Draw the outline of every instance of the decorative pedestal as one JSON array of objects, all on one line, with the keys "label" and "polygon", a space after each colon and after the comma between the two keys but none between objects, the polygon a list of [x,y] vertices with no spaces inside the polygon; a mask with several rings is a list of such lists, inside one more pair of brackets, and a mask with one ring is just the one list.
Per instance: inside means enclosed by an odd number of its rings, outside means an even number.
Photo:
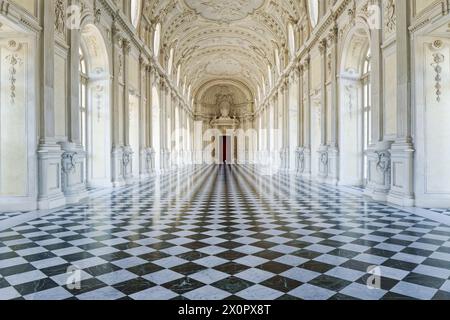
[{"label": "decorative pedestal", "polygon": [[365,195],[377,201],[386,202],[391,185],[391,156],[389,150],[391,147],[391,142],[381,142],[368,150],[368,183],[365,191]]},{"label": "decorative pedestal", "polygon": [[134,183],[133,169],[132,164],[133,166],[133,159],[134,153],[131,147],[129,146],[123,146],[122,162],[124,179],[126,184],[130,184]]},{"label": "decorative pedestal", "polygon": [[112,150],[112,178],[113,186],[115,187],[119,187],[124,185],[125,184],[123,168],[123,150],[122,146],[114,146]]},{"label": "decorative pedestal", "polygon": [[149,149],[142,148],[139,155],[140,159],[139,178],[142,180],[148,179],[150,175],[149,164],[148,166],[147,160],[148,154],[147,156],[148,150]]},{"label": "decorative pedestal", "polygon": [[325,183],[328,176],[329,168],[329,160],[328,147],[326,146],[321,146],[318,151],[319,155],[318,159],[319,163],[319,171],[318,178],[319,182]]},{"label": "decorative pedestal", "polygon": [[39,185],[38,208],[42,210],[47,210],[63,206],[66,204],[66,200],[62,190],[61,157],[63,153],[59,144],[41,144],[38,149],[38,165],[39,179],[38,177]]},{"label": "decorative pedestal", "polygon": [[339,181],[339,151],[337,147],[328,147],[328,172],[326,180],[327,183],[333,185],[337,185]]},{"label": "decorative pedestal", "polygon": [[86,154],[82,147],[71,143],[62,144],[63,153],[61,161],[62,173],[62,189],[65,196],[67,204],[75,204],[88,197],[85,178],[86,166]]},{"label": "decorative pedestal", "polygon": [[387,198],[388,202],[398,205],[403,206],[411,207],[415,205],[413,180],[414,174],[414,164],[413,160],[415,151],[411,142],[396,142],[391,147],[390,154],[391,152],[391,166],[392,170],[391,185],[391,189]]}]

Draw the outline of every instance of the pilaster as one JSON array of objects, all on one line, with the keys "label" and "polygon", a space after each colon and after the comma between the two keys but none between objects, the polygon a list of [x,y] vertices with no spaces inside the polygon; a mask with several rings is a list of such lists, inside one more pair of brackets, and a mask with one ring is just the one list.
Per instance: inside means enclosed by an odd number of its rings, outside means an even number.
[{"label": "pilaster", "polygon": [[338,183],[339,177],[339,161],[338,134],[338,110],[339,106],[338,99],[339,90],[337,77],[338,69],[338,46],[337,42],[338,38],[338,27],[334,26],[329,33],[327,41],[328,45],[329,60],[330,66],[330,79],[331,93],[330,95],[331,101],[327,101],[330,105],[331,110],[330,115],[331,128],[329,145],[328,146],[328,158],[329,158],[327,183],[335,185]]},{"label": "pilaster", "polygon": [[55,82],[54,73],[55,63],[54,59],[55,55],[55,31],[54,22],[55,14],[54,1],[41,1],[41,16],[43,23],[43,30],[40,41],[40,49],[43,63],[41,69],[40,90],[41,94],[40,107],[41,111],[40,126],[40,139],[37,153],[38,155],[38,191],[38,205],[39,209],[50,209],[65,205],[66,201],[62,189],[62,178],[61,157],[63,152],[55,137],[55,115],[54,94]]},{"label": "pilaster", "polygon": [[324,38],[319,44],[319,48],[321,56],[321,144],[318,151],[319,155],[318,159],[319,163],[319,171],[318,178],[320,182],[325,182],[328,176],[328,172],[329,158],[327,142],[327,108],[326,110],[327,102],[326,84],[327,76],[327,42]]},{"label": "pilaster", "polygon": [[415,150],[412,141],[412,119],[411,96],[411,70],[410,35],[409,30],[412,1],[396,0],[396,8],[397,24],[396,28],[397,50],[397,138],[390,150],[391,158],[391,168],[392,172],[391,189],[388,197],[388,201],[395,204],[405,206],[413,206],[415,202],[414,189],[414,156]]}]

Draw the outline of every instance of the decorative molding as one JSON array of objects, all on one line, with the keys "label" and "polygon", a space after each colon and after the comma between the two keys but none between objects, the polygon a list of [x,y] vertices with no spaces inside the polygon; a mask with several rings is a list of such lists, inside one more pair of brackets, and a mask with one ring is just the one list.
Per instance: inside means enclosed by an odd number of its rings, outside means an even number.
[{"label": "decorative molding", "polygon": [[[445,60],[445,56],[441,53],[437,52],[432,55],[433,59],[433,63],[431,65],[433,68],[435,72],[435,85],[436,101],[439,102],[441,101],[442,90],[442,76],[441,76],[443,69],[441,65]],[[432,49],[437,50],[441,49],[444,43],[440,40],[435,40],[432,45]]]},{"label": "decorative molding", "polygon": [[16,101],[16,86],[17,78],[16,78],[18,70],[18,66],[22,66],[24,62],[23,60],[17,52],[22,46],[13,40],[10,40],[8,44],[8,49],[12,50],[13,52],[5,57],[6,62],[9,64],[9,70],[10,92],[10,101],[13,106]]},{"label": "decorative molding", "polygon": [[62,172],[67,175],[68,175],[74,171],[76,167],[76,159],[77,153],[75,152],[64,152],[62,155]]},{"label": "decorative molding", "polygon": [[66,25],[66,10],[65,5],[63,0],[56,0],[55,3],[55,23],[54,21],[55,26],[55,30],[60,34],[64,34]]}]

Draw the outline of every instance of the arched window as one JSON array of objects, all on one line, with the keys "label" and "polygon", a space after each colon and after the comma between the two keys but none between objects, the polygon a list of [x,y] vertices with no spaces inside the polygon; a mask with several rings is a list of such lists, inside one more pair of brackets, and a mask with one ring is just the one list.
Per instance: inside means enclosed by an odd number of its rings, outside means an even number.
[{"label": "arched window", "polygon": [[155,28],[154,39],[153,48],[155,57],[158,57],[160,52],[161,31],[161,25],[158,23]]},{"label": "arched window", "polygon": [[185,75],[183,82],[183,90],[182,88],[183,95],[186,95],[187,85],[187,76]]},{"label": "arched window", "polygon": [[171,76],[173,67],[174,51],[174,50],[172,47],[170,50],[168,63],[167,67],[168,75]]},{"label": "arched window", "polygon": [[178,64],[177,71],[176,82],[178,88],[180,86],[181,74],[181,64]]},{"label": "arched window", "polygon": [[187,95],[187,100],[189,101],[191,97],[191,93],[193,92],[191,92],[192,88],[192,85],[189,85]]},{"label": "arched window", "polygon": [[275,58],[276,68],[279,76],[279,73],[280,75],[282,71],[281,69],[281,65],[280,56],[278,48],[276,48],[275,51]]},{"label": "arched window", "polygon": [[311,24],[313,28],[317,25],[319,18],[319,0],[309,0],[308,5],[309,16],[310,18]]},{"label": "arched window", "polygon": [[292,57],[294,57],[296,53],[296,49],[295,36],[293,25],[290,23],[288,26],[288,36],[289,48],[291,56]]},{"label": "arched window", "polygon": [[[363,63],[363,71],[361,79],[362,83],[363,93],[363,104],[364,126],[363,149],[366,151],[371,144],[372,118],[371,84],[370,76],[371,70],[371,52],[369,48],[365,56]],[[367,184],[368,181],[368,159],[365,151],[364,153],[364,179]]]},{"label": "arched window", "polygon": [[141,12],[142,3],[141,0],[131,0],[131,20],[132,24],[136,29],[139,23]]},{"label": "arched window", "polygon": [[262,81],[262,92],[265,97],[266,94],[266,82],[264,77],[263,75],[261,79]]},{"label": "arched window", "polygon": [[80,135],[82,146],[85,147],[87,146],[87,138],[86,140],[87,134],[87,91],[88,77],[87,72],[86,59],[83,51],[80,47],[79,52],[79,56],[80,58],[79,62],[80,84],[79,90],[80,120]]}]

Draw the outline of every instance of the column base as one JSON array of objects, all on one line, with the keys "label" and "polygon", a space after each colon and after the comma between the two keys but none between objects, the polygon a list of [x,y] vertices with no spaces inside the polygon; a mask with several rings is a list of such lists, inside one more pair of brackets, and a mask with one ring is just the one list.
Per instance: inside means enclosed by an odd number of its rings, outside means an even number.
[{"label": "column base", "polygon": [[393,204],[404,207],[414,207],[415,205],[415,200],[413,197],[409,198],[406,197],[402,194],[396,194],[392,192],[391,191],[387,197],[387,202]]}]

